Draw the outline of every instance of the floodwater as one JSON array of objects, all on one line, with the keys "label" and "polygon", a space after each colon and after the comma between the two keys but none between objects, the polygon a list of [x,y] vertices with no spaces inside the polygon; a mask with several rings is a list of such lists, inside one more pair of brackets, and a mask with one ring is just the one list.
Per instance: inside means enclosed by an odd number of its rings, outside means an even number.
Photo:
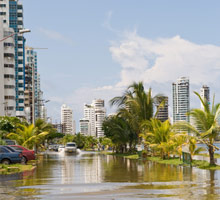
[{"label": "floodwater", "polygon": [[97,153],[87,152],[82,152],[78,155],[65,155],[62,153],[51,153],[41,157],[42,161],[38,165],[35,171],[11,176],[0,176],[0,199],[6,199],[10,200],[17,199],[44,199],[63,200],[67,199],[86,200],[127,200],[160,199],[164,200],[171,199],[209,200],[220,199],[220,171],[216,171],[202,170],[195,168],[159,164],[148,161],[143,162],[139,160],[133,160],[107,155],[102,155]]}]

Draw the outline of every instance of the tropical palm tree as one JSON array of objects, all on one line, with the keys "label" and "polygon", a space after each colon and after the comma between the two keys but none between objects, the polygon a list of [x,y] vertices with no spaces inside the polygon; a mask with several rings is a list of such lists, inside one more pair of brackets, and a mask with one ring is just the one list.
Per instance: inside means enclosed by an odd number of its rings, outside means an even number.
[{"label": "tropical palm tree", "polygon": [[195,137],[189,137],[189,141],[188,139],[189,143],[188,141],[189,146],[189,150],[191,155],[191,160],[192,162],[192,157],[197,154],[198,154],[203,151],[205,151],[207,150],[203,147],[198,147],[197,149],[197,141]]},{"label": "tropical palm tree", "polygon": [[150,120],[147,120],[142,123],[142,130],[143,130],[141,135],[144,140],[145,144],[149,145],[150,148],[155,149],[160,151],[161,158],[165,159],[166,155],[169,159],[169,155],[175,145],[173,141],[171,139],[174,134],[174,133],[172,130],[172,126],[169,121],[169,120],[164,121],[166,122],[161,122],[161,121],[155,118],[151,118]]},{"label": "tropical palm tree", "polygon": [[112,106],[114,105],[118,106],[118,111],[117,109],[118,116],[119,116],[127,120],[127,121],[130,125],[137,136],[140,134],[141,130],[141,123],[145,120],[151,120],[149,119],[153,117],[153,109],[154,97],[153,99],[152,94],[151,87],[148,92],[145,92],[144,87],[142,82],[138,82],[140,83],[134,83],[127,88],[127,89],[122,96],[119,96],[114,98],[110,101],[110,105]]},{"label": "tropical palm tree", "polygon": [[218,136],[219,132],[219,126],[218,122],[220,114],[220,104],[215,104],[214,101],[214,96],[213,99],[212,108],[209,103],[206,99],[203,100],[201,96],[196,92],[194,92],[198,97],[203,105],[203,109],[193,109],[187,114],[190,115],[193,119],[194,123],[192,124],[191,124],[187,122],[177,122],[175,125],[176,128],[180,128],[187,129],[191,132],[190,133],[197,137],[197,141],[198,140],[203,143],[206,144],[209,154],[210,158],[210,163],[211,165],[215,165],[214,154],[215,149],[219,149],[214,145],[215,138]]},{"label": "tropical palm tree", "polygon": [[34,145],[39,145],[42,140],[43,139],[44,139],[47,134],[48,136],[48,132],[42,132],[38,134],[36,134],[36,129],[33,124],[26,126],[21,124],[19,128],[16,131],[16,133],[10,133],[6,136],[10,139],[14,140],[20,145],[26,147],[30,149],[33,149]]}]

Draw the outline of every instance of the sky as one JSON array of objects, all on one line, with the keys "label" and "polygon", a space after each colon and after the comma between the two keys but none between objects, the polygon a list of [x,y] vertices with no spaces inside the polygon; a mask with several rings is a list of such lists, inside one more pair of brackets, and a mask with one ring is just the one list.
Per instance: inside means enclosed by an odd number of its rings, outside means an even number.
[{"label": "sky", "polygon": [[60,122],[60,107],[64,103],[72,108],[78,129],[79,119],[83,118],[83,103],[91,103],[93,99],[101,98],[105,100],[108,114],[115,111],[109,107],[109,99],[122,94],[126,87],[134,82],[143,81],[146,90],[151,87],[154,95],[160,93],[169,96],[169,114],[172,119],[172,83],[182,76],[190,77],[190,90],[191,108],[201,106],[192,91],[199,91],[203,84],[210,86],[212,96],[215,92],[216,102],[220,102],[220,28],[219,24],[220,14],[220,0],[211,1],[203,0],[186,0],[182,1],[170,0],[80,0],[19,0],[23,2],[24,12],[24,26],[32,31],[25,36],[27,40],[26,44],[35,48],[49,48],[47,49],[36,49],[38,56],[38,69],[41,76],[41,88],[44,93],[44,100],[51,100],[46,104],[48,111],[48,117],[52,118],[53,122]]}]

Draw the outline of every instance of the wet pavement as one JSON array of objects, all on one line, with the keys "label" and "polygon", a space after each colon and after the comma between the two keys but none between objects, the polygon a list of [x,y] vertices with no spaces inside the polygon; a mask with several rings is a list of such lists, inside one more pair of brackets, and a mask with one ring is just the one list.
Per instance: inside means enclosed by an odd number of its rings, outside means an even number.
[{"label": "wet pavement", "polygon": [[192,199],[209,200],[220,199],[220,171],[216,171],[202,170],[195,168],[176,166],[156,163],[148,161],[143,162],[138,160],[132,160],[108,155],[104,155],[90,152],[82,152],[78,155],[65,155],[62,153],[51,153],[41,157],[42,160],[37,167],[35,171],[22,174],[18,174],[11,176],[0,176],[0,199],[53,199],[102,200],[118,200],[169,199]]}]

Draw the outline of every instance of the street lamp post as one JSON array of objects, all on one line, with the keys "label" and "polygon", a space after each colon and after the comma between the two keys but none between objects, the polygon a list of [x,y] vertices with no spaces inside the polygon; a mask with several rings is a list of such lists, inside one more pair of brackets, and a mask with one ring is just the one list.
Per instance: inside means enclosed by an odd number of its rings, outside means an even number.
[{"label": "street lamp post", "polygon": [[[18,34],[15,32],[7,36],[0,40],[0,42],[1,42],[9,38],[15,36],[13,35]],[[18,33],[22,34],[29,32],[31,32],[31,30],[29,29],[22,29],[21,31],[20,29]]]}]

